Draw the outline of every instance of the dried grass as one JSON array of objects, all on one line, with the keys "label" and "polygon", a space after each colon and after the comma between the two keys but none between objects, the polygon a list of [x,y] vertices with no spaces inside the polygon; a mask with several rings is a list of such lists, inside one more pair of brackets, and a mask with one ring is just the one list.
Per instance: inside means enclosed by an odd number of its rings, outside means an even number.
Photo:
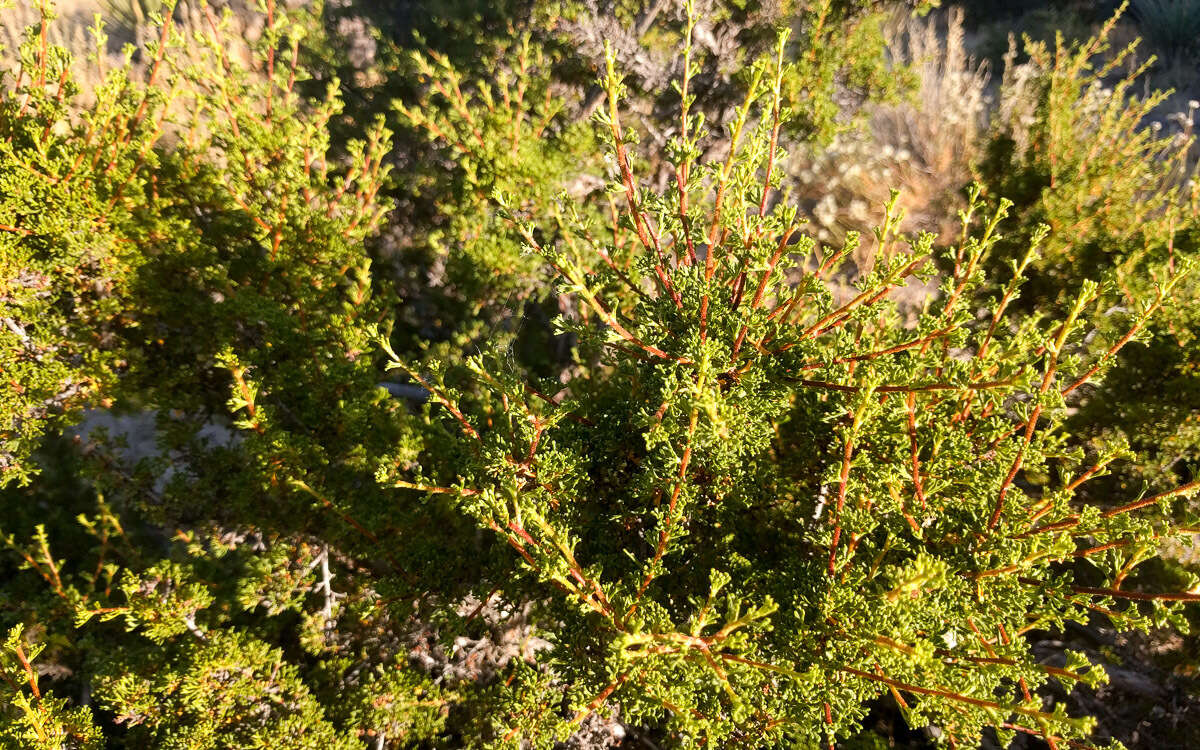
[{"label": "dried grass", "polygon": [[[140,80],[146,72],[146,44],[157,40],[160,30],[151,23],[153,0],[59,0],[54,3],[56,17],[46,26],[47,43],[66,49],[72,57],[74,80],[80,86],[83,96],[78,103],[85,106],[90,99],[89,92],[102,81],[104,71],[125,65],[126,50],[132,48],[128,73],[133,80]],[[0,12],[0,86],[12,84],[20,66],[18,53],[26,28],[40,28],[42,18],[38,7],[33,2],[20,2]],[[254,10],[254,0],[230,0],[223,3],[211,3],[218,18],[226,6],[230,11],[231,32],[223,36],[229,42],[225,52],[244,65],[251,63],[250,45],[262,34],[262,16]],[[186,33],[191,29],[203,31],[209,27],[198,0],[181,0],[175,8],[173,22],[176,28]],[[99,55],[93,29],[98,15],[106,42]],[[297,2],[285,2],[294,8]]]},{"label": "dried grass", "polygon": [[[975,62],[966,51],[962,10],[956,8],[926,18],[898,17],[884,28],[891,59],[910,68],[918,83],[913,96],[894,104],[868,103],[864,112],[866,127],[840,136],[820,154],[797,157],[792,166],[792,189],[814,223],[819,240],[839,243],[847,231],[865,229],[880,221],[891,189],[901,190],[899,205],[907,216],[901,228],[906,232],[927,231],[943,234],[951,229],[961,198],[958,191],[970,178],[970,168],[986,125],[989,106],[987,65]],[[856,259],[862,269],[870,266],[874,251],[871,238],[866,236]]]}]

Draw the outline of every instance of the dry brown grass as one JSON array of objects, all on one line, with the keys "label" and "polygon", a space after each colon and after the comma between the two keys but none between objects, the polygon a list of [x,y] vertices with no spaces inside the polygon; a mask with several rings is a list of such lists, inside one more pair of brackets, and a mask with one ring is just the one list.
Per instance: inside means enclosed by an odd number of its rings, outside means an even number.
[{"label": "dry brown grass", "polygon": [[[48,44],[65,48],[72,56],[74,79],[84,95],[79,104],[87,104],[88,94],[102,79],[104,71],[125,65],[126,50],[132,50],[129,66],[130,77],[136,81],[145,73],[144,52],[147,43],[157,40],[159,32],[146,8],[156,0],[57,0],[52,3],[55,15],[45,28]],[[28,0],[19,0],[15,5],[0,9],[0,72],[7,73],[0,85],[11,85],[19,67],[18,51],[27,29],[39,29],[42,22],[39,4]],[[230,32],[222,37],[227,41],[226,52],[246,68],[253,60],[249,46],[262,34],[263,18],[255,9],[254,0],[231,0],[223,3],[212,3],[214,17],[220,17],[225,7],[230,10]],[[174,27],[187,35],[192,30],[204,31],[210,26],[203,10],[203,0],[180,0],[172,17]],[[94,28],[98,16],[101,21],[105,44],[98,54]],[[284,2],[294,8],[298,2]]]},{"label": "dry brown grass", "polygon": [[[989,76],[986,65],[975,62],[965,50],[962,11],[955,9],[923,19],[899,16],[885,27],[889,52],[895,62],[909,66],[918,81],[914,95],[893,104],[867,103],[863,112],[866,126],[838,137],[827,149],[816,155],[799,155],[791,165],[792,189],[808,211],[819,240],[839,243],[847,231],[867,229],[882,220],[883,208],[893,188],[901,190],[899,205],[906,217],[901,229],[906,232],[929,231],[942,234],[950,229],[960,203],[959,189],[970,179],[970,168],[986,124],[989,105],[987,91]],[[856,259],[861,267],[868,267],[875,251],[870,237],[865,237]]]}]

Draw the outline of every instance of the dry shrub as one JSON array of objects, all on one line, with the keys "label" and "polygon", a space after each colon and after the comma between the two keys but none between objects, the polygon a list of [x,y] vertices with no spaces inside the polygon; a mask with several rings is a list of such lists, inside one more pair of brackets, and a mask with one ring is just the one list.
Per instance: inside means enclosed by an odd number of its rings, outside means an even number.
[{"label": "dry shrub", "polygon": [[[792,186],[816,226],[817,237],[826,242],[839,242],[849,228],[879,221],[892,188],[900,188],[899,206],[905,213],[904,231],[926,230],[943,234],[961,202],[960,188],[970,179],[970,169],[987,119],[989,75],[986,64],[977,63],[965,50],[962,10],[957,8],[924,18],[899,16],[884,28],[889,52],[895,64],[909,67],[918,85],[912,95],[896,103],[868,102],[865,106],[865,127],[838,136],[828,148],[818,154],[799,154],[792,167]],[[861,268],[869,267],[874,253],[873,239],[865,238],[856,258]]]},{"label": "dry shrub", "polygon": [[[79,104],[90,102],[88,94],[103,79],[103,71],[126,66],[132,78],[139,79],[146,74],[146,45],[157,41],[159,30],[152,20],[163,4],[152,0],[61,0],[53,5],[54,15],[46,25],[47,44],[67,49],[73,60],[72,76],[84,95]],[[226,52],[243,67],[253,68],[255,62],[249,48],[263,33],[264,23],[254,0],[217,0],[206,3],[201,0],[180,0],[172,13],[174,26],[183,30],[212,30],[206,11],[215,19],[222,19],[228,9],[228,28],[223,35]],[[19,1],[6,9],[0,1],[0,70],[7,69],[12,76],[20,67],[17,55],[26,28],[40,28],[42,21],[41,2]],[[96,18],[101,22],[103,41],[99,65],[89,62],[97,56]],[[293,8],[307,4],[307,0],[280,0],[279,5]]]},{"label": "dry shrub", "polygon": [[[96,14],[104,15],[100,4],[91,0],[78,0],[77,2],[61,3],[57,9],[57,17],[46,26],[47,43],[69,50],[76,62],[87,60],[96,51],[96,43],[90,30]],[[15,71],[18,66],[17,52],[22,42],[25,29],[40,26],[42,16],[36,3],[19,2],[8,7],[0,7],[0,68]],[[106,32],[110,37],[104,62],[109,67],[122,63],[121,48],[127,42],[140,49],[148,39],[145,26],[130,28],[106,22]],[[76,65],[76,79],[82,87],[89,89],[99,82],[100,76],[95,65]]]}]

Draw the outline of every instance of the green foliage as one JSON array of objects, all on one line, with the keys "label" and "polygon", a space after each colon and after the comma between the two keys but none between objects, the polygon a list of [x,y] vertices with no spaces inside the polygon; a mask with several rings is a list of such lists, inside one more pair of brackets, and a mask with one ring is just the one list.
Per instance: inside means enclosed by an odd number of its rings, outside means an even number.
[{"label": "green foliage", "polygon": [[[1001,93],[1001,111],[979,173],[991,194],[1008,196],[1017,203],[1017,221],[996,257],[1007,262],[1019,257],[1030,237],[1043,222],[1052,228],[1040,256],[1032,262],[1031,305],[1066,296],[1080,280],[1101,273],[1111,282],[1104,305],[1119,309],[1159,303],[1149,277],[1171,270],[1196,254],[1200,194],[1195,177],[1194,107],[1169,119],[1168,127],[1148,122],[1162,108],[1167,92],[1153,92],[1143,98],[1134,95],[1150,62],[1123,72],[1135,46],[1112,52],[1107,40],[1116,16],[1093,38],[1075,46],[1059,42],[1055,48],[1027,41],[1030,63],[1014,65],[1011,53]],[[1128,441],[1138,450],[1139,460],[1122,468],[1135,488],[1139,482],[1160,490],[1194,477],[1200,442],[1195,423],[1200,417],[1197,372],[1200,350],[1191,334],[1200,287],[1193,278],[1182,282],[1156,321],[1140,332],[1113,362],[1115,369],[1098,388],[1087,387],[1072,433]],[[1113,332],[1102,318],[1092,324],[1100,331]]]},{"label": "green foliage", "polygon": [[28,643],[21,626],[15,626],[9,633],[0,653],[0,693],[3,697],[4,709],[0,713],[0,745],[6,748],[25,748],[33,750],[57,750],[64,747],[85,749],[101,747],[102,736],[98,728],[93,725],[91,711],[86,707],[69,707],[69,700],[43,692],[40,677],[34,663],[42,649],[41,645]]},{"label": "green foliage", "polygon": [[[845,128],[844,111],[837,101],[846,95],[839,89],[845,88],[861,99],[887,100],[895,97],[911,85],[905,70],[883,66],[886,51],[881,27],[888,19],[890,8],[870,1],[843,2],[821,0],[815,3],[798,3],[801,33],[794,63],[783,75],[782,88],[790,114],[785,127],[793,133],[825,146],[838,131]],[[928,13],[930,3],[914,3],[913,13]]]},{"label": "green foliage", "polygon": [[[396,130],[417,135],[421,157],[402,179],[404,201],[432,207],[429,232],[400,238],[402,273],[427,272],[410,280],[396,333],[403,344],[446,341],[440,352],[446,357],[471,346],[482,337],[515,336],[522,358],[540,360],[545,373],[562,358],[562,341],[550,341],[547,320],[557,312],[552,285],[542,266],[528,256],[493,214],[491,194],[519,195],[523,211],[538,218],[544,232],[563,224],[562,193],[574,208],[594,221],[613,212],[613,199],[602,192],[600,153],[587,116],[601,100],[601,89],[591,86],[580,109],[570,105],[562,95],[583,76],[564,48],[571,43],[568,32],[546,32],[560,26],[588,32],[603,20],[589,16],[586,4],[540,4],[517,15],[536,19],[518,39],[490,53],[490,44],[468,59],[431,48],[407,52],[401,69],[422,85],[417,94],[395,99]],[[667,85],[648,86],[647,80],[681,65],[692,66],[692,109],[711,123],[726,124],[742,93],[753,61],[774,42],[775,26],[791,18],[798,32],[784,53],[795,63],[787,66],[782,83],[784,100],[793,116],[785,120],[786,138],[809,149],[818,147],[849,126],[847,99],[891,99],[912,83],[903,70],[885,65],[882,26],[892,8],[873,2],[786,3],[772,10],[755,3],[719,2],[709,9],[700,32],[680,21],[660,3],[653,12],[636,3],[617,3],[611,11],[619,23],[635,28],[648,13],[666,16],[619,54],[653,70],[627,83],[639,109],[655,113],[633,131],[652,169],[664,178],[671,168],[664,131],[675,127],[680,91]],[[707,47],[695,41],[703,30]]]},{"label": "green foliage", "polygon": [[[1104,607],[1125,628],[1182,622],[1177,605],[1196,594],[1127,593],[1119,587],[1156,539],[1170,534],[1169,505],[1195,485],[1102,511],[1079,498],[1077,489],[1123,452],[1119,448],[1092,464],[1063,434],[1067,397],[1091,378],[1179,285],[1191,266],[1158,279],[1159,300],[1122,315],[1123,335],[1104,356],[1091,356],[1083,337],[1102,290],[1085,282],[1058,319],[1005,320],[1016,291],[1047,230],[1038,233],[1003,294],[990,298],[982,271],[1008,204],[985,216],[977,194],[964,218],[964,240],[943,253],[951,271],[912,327],[903,326],[888,291],[930,271],[933,237],[897,237],[894,211],[877,234],[884,253],[850,300],[835,300],[830,277],[853,247],[821,249],[800,234],[794,209],[771,205],[786,65],[782,38],[774,61],[761,61],[730,129],[733,147],[724,162],[700,159],[702,123],[688,112],[691,68],[684,67],[680,127],[667,152],[677,179],[660,192],[638,181],[620,107],[624,89],[611,53],[604,81],[609,103],[599,120],[610,132],[611,191],[622,203],[610,227],[589,226],[582,216],[543,231],[509,196],[497,196],[527,247],[558,273],[560,294],[573,302],[557,325],[578,337],[581,367],[552,400],[541,382],[494,352],[467,361],[478,390],[470,396],[445,384],[445,368],[392,354],[393,364],[430,392],[462,446],[449,462],[432,453],[416,476],[387,479],[405,489],[457,497],[460,510],[513,547],[526,575],[502,586],[506,597],[544,601],[555,627],[548,659],[575,714],[566,727],[546,723],[555,700],[517,710],[507,736],[542,744],[612,701],[626,720],[663,727],[675,746],[756,742],[813,745],[855,733],[868,702],[892,690],[912,725],[935,724],[958,742],[978,744],[985,726],[1080,741],[1092,724],[1043,707],[1033,690],[1051,678],[1070,683],[1102,678],[1094,666],[1047,672],[1011,634],[1087,620],[1092,607]],[[1153,604],[1148,610],[1115,604],[1125,597]]]},{"label": "green foliage", "polygon": [[[149,110],[161,99],[161,92],[136,86],[117,70],[95,92],[99,106],[85,118],[73,117],[69,104],[78,91],[66,73],[71,61],[63,49],[46,46],[39,29],[30,28],[20,52],[20,72],[4,74],[12,85],[0,102],[0,230],[0,368],[5,374],[0,387],[0,484],[29,481],[31,471],[27,458],[46,428],[62,424],[101,386],[111,383],[114,371],[122,365],[110,342],[123,322],[123,294],[141,259],[123,240],[146,232],[122,197],[140,188],[135,174],[149,157],[155,124]],[[43,7],[43,26],[54,18],[49,6]]]},{"label": "green foliage", "polygon": [[527,36],[497,63],[495,82],[483,81],[468,87],[447,57],[434,52],[412,54],[414,66],[428,87],[425,95],[411,106],[397,100],[395,107],[403,125],[422,133],[438,153],[424,164],[415,192],[432,196],[440,214],[435,220],[440,226],[419,239],[421,253],[407,253],[402,259],[418,268],[435,268],[420,286],[431,282],[439,294],[424,293],[401,313],[422,316],[406,321],[426,339],[446,338],[456,348],[496,334],[506,317],[520,313],[524,304],[541,305],[549,282],[536,261],[529,257],[490,207],[493,192],[520,193],[527,210],[546,217],[562,210],[557,200],[560,191],[571,189],[575,201],[587,198],[597,187],[580,178],[597,166],[595,141],[585,123],[572,123],[561,99],[552,95],[549,63],[543,50]]},{"label": "green foliage", "polygon": [[1137,44],[1113,52],[1107,38],[1118,16],[1113,16],[1093,39],[1069,45],[1060,39],[1054,47],[1027,40],[1025,47],[1030,62],[1017,66],[1010,55],[1001,94],[1001,107],[980,173],[991,193],[1009,198],[1018,206],[1020,231],[1009,235],[1013,249],[1003,257],[1015,257],[1039,224],[1047,224],[1052,231],[1033,269],[1038,271],[1038,296],[1051,295],[1081,278],[1080,269],[1132,264],[1189,222],[1195,211],[1194,184],[1188,184],[1191,134],[1140,126],[1166,98],[1167,92],[1154,92],[1144,98],[1135,95],[1148,62],[1127,72],[1120,69],[1129,63]]},{"label": "green foliage", "polygon": [[98,671],[96,688],[103,697],[102,706],[116,715],[115,721],[131,727],[126,741],[135,745],[169,748],[359,748],[359,744],[339,734],[323,717],[319,706],[299,679],[296,667],[286,664],[278,650],[237,633],[210,633],[200,642],[185,642],[165,653],[132,654],[126,659],[111,659]]},{"label": "green foliage", "polygon": [[384,666],[365,680],[347,702],[352,708],[349,726],[355,728],[360,736],[398,738],[431,737],[439,735],[443,730],[450,696],[432,687],[427,680],[401,664]]},{"label": "green foliage", "polygon": [[[198,747],[358,747],[348,737],[382,733],[388,737],[431,736],[440,732],[446,700],[424,677],[394,663],[367,679],[339,677],[336,705],[326,708],[304,680],[300,666],[262,638],[279,638],[286,614],[300,614],[300,642],[324,670],[344,671],[345,647],[331,638],[330,627],[344,613],[369,629],[379,626],[370,610],[379,604],[372,592],[334,591],[328,551],[275,539],[249,539],[223,534],[179,536],[166,559],[147,560],[148,545],[126,531],[103,503],[101,515],[77,519],[96,545],[89,555],[79,555],[69,563],[55,557],[42,527],[27,544],[8,536],[7,544],[24,562],[24,567],[43,579],[52,596],[50,611],[64,608],[84,634],[59,647],[79,650],[97,703],[128,729],[127,746]],[[14,718],[14,727],[44,723],[44,732],[68,730],[83,737],[98,736],[85,709],[64,710],[62,700],[45,698],[38,704],[19,691],[13,703],[28,716]],[[8,649],[16,657],[32,661],[40,649],[24,655],[11,637]],[[263,612],[251,629],[244,626],[246,613]],[[342,721],[338,729],[325,714],[332,709]],[[8,681],[15,691],[28,678]],[[31,672],[32,692],[37,697],[36,673]],[[353,641],[351,626],[340,636]],[[322,605],[313,607],[313,596],[325,599]],[[123,629],[103,624],[116,620]],[[103,658],[94,650],[103,644]]]},{"label": "green foliage", "polygon": [[[998,127],[982,189],[971,189],[958,242],[903,234],[895,197],[876,231],[876,264],[858,279],[842,270],[857,245],[820,246],[782,190],[785,148],[810,148],[845,124],[833,92],[890,97],[903,83],[882,62],[879,3],[797,3],[795,30],[777,34],[755,3],[721,2],[710,23],[690,1],[633,43],[677,57],[675,85],[667,93],[622,76],[614,47],[604,57],[595,117],[584,119],[554,20],[580,22],[588,4],[528,8],[529,32],[506,45],[489,14],[474,61],[457,49],[410,54],[403,69],[416,73],[390,115],[413,155],[392,175],[391,127],[343,107],[336,79],[313,80],[301,62],[342,54],[312,14],[287,12],[267,0],[259,38],[242,47],[225,18],[200,5],[195,25],[165,6],[141,79],[118,66],[88,95],[72,84],[71,60],[32,28],[0,102],[0,347],[4,530],[0,624],[13,628],[0,659],[3,740],[13,747],[551,747],[589,722],[615,718],[669,747],[813,747],[855,740],[871,707],[891,700],[911,728],[934,726],[959,746],[1031,733],[1052,744],[1085,743],[1095,722],[1044,700],[1052,686],[1098,685],[1106,672],[1074,652],[1057,668],[1038,661],[1023,635],[1105,616],[1122,630],[1188,626],[1183,606],[1200,598],[1194,575],[1163,585],[1142,566],[1186,530],[1176,523],[1198,486],[1191,477],[1101,500],[1092,487],[1137,457],[1147,435],[1080,421],[1147,343],[1190,333],[1181,315],[1196,286],[1182,146],[1136,127],[1153,105],[1129,100],[1130,78],[1106,98],[1094,92],[1122,60],[1090,67],[1103,47],[1030,47],[1034,68],[1028,132]],[[92,412],[77,441],[57,440],[91,406],[142,420],[151,447],[138,456]],[[1078,277],[1080,253],[1118,260],[1096,281]],[[941,275],[937,293],[903,305],[894,292]],[[391,201],[401,252],[379,257]],[[718,38],[744,45],[723,61]]]},{"label": "green foliage", "polygon": [[[403,456],[404,414],[381,388],[369,349],[389,297],[375,294],[363,240],[377,229],[387,207],[378,197],[387,176],[388,131],[379,124],[334,156],[327,126],[341,108],[333,85],[324,101],[303,99],[296,90],[307,74],[296,64],[301,39],[312,32],[311,19],[272,10],[249,64],[234,61],[228,22],[202,6],[203,26],[181,29],[167,9],[142,82],[115,68],[85,100],[71,82],[69,58],[32,29],[0,106],[4,180],[0,260],[3,264],[5,484],[27,482],[42,431],[76,420],[83,404],[157,410],[157,454],[131,465],[114,441],[98,438],[83,470],[110,501],[82,517],[83,534],[66,518],[31,529],[20,512],[7,518],[5,540],[15,563],[46,586],[37,597],[5,600],[5,620],[44,621],[55,629],[56,659],[72,664],[98,704],[122,720],[129,746],[225,747],[345,745],[356,732],[416,736],[439,729],[427,706],[401,700],[383,714],[365,709],[386,691],[432,691],[418,676],[359,687],[356,670],[394,659],[395,646],[368,655],[358,646],[386,611],[370,613],[373,590],[330,587],[348,558],[330,559],[329,545],[379,547],[379,537],[364,527],[354,503],[385,511],[372,478],[381,454]],[[357,690],[358,699],[339,700],[337,729],[322,717],[330,696],[314,697],[305,676],[336,696]],[[168,556],[146,522],[183,530],[181,539],[213,539],[174,546]],[[313,654],[300,672],[273,643],[290,639]],[[31,709],[70,728],[79,722],[50,700]],[[38,499],[42,480],[28,491],[9,486],[6,507]],[[65,560],[50,553],[54,537],[85,539]],[[340,613],[361,608],[338,640],[327,631]],[[237,539],[260,538],[261,557]],[[401,567],[385,550],[384,571]],[[423,565],[445,566],[412,549]],[[222,521],[246,531],[213,530]]]}]

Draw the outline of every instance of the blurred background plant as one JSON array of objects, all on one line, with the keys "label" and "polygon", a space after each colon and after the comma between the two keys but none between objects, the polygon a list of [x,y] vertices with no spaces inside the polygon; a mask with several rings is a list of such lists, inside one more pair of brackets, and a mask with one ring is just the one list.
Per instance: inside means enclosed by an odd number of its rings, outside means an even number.
[{"label": "blurred background plant", "polygon": [[[108,22],[119,28],[139,30],[144,29],[155,15],[161,14],[165,6],[163,0],[100,0],[100,13]],[[79,8],[73,12],[78,13]]]},{"label": "blurred background plant", "polygon": [[1177,62],[1182,58],[1194,55],[1200,42],[1200,4],[1194,0],[1131,0],[1130,10],[1139,34],[1148,44],[1150,49],[1168,62]]},{"label": "blurred background plant", "polygon": [[[1151,61],[1135,62],[1136,40],[1116,49],[1107,39],[1117,24],[1114,18],[1092,39],[1074,45],[1061,40],[1052,46],[1026,39],[1025,62],[1019,62],[1016,43],[1009,49],[984,152],[975,172],[990,194],[1013,199],[1015,223],[1010,225],[996,262],[1012,262],[1042,223],[1051,227],[1051,234],[1030,266],[1033,273],[1020,303],[1031,309],[1049,299],[1067,299],[1085,279],[1105,280],[1113,309],[1135,308],[1151,294],[1142,281],[1144,275],[1165,271],[1196,252],[1198,150],[1195,141],[1196,101],[1186,102],[1184,111],[1162,116],[1172,100],[1166,91],[1144,92]],[[1144,484],[1156,489],[1195,475],[1194,461],[1200,448],[1193,425],[1200,411],[1197,391],[1197,350],[1189,332],[1200,289],[1188,281],[1163,318],[1119,356],[1105,384],[1085,397],[1074,429],[1110,439],[1118,435],[1132,443],[1144,458],[1142,464],[1125,466],[1125,489]]]},{"label": "blurred background plant", "polygon": [[[836,135],[826,148],[801,150],[792,155],[787,174],[788,185],[815,226],[817,239],[834,244],[841,243],[847,231],[880,220],[892,189],[900,190],[898,205],[904,215],[903,231],[930,231],[945,237],[963,203],[962,187],[971,179],[970,165],[976,161],[990,106],[988,65],[976,61],[967,51],[962,9],[954,8],[920,17],[897,12],[882,27],[889,62],[912,76],[912,89],[893,100],[868,99],[859,109],[861,126]],[[873,238],[864,237],[855,256],[860,268],[870,268],[875,250]]]}]

